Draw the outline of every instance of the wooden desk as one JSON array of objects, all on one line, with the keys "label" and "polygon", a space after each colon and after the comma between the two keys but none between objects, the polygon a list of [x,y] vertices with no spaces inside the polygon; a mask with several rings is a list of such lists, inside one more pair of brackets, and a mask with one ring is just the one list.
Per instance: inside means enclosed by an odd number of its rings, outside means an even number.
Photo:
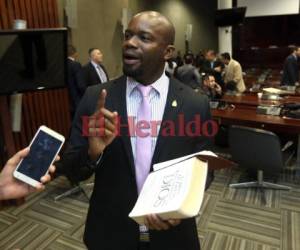
[{"label": "wooden desk", "polygon": [[300,120],[278,117],[280,116],[262,115],[256,113],[256,107],[250,107],[238,107],[234,109],[228,108],[225,110],[220,110],[218,109],[212,110],[212,115],[214,119],[218,121],[219,124],[230,125],[242,125],[252,127],[260,128],[276,132],[281,132],[291,134],[300,134]]},{"label": "wooden desk", "polygon": [[249,106],[268,105],[281,105],[285,103],[300,103],[300,97],[298,96],[286,96],[282,97],[282,99],[276,101],[266,100],[259,99],[256,94],[245,94],[243,95],[239,96],[235,96],[223,95],[225,96],[221,99],[229,104],[233,104],[237,106]]},{"label": "wooden desk", "polygon": [[289,134],[293,134],[298,135],[298,146],[296,166],[300,168],[300,120],[287,118],[283,118],[278,116],[265,115],[257,114],[256,111],[256,106],[252,105],[245,105],[239,106],[238,102],[235,109],[228,108],[225,110],[220,110],[218,109],[212,110],[212,115],[215,120],[217,120],[219,124],[230,125],[241,125],[251,127],[260,128],[271,131],[276,132],[281,132]]}]

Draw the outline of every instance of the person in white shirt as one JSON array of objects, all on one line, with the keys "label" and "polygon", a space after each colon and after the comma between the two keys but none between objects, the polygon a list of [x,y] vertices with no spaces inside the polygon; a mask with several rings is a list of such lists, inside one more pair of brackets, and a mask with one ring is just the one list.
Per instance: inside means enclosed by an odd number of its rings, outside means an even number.
[{"label": "person in white shirt", "polygon": [[166,60],[165,67],[165,71],[171,76],[175,75],[174,74],[174,72],[177,66],[176,62],[172,59],[171,59],[167,61]]}]

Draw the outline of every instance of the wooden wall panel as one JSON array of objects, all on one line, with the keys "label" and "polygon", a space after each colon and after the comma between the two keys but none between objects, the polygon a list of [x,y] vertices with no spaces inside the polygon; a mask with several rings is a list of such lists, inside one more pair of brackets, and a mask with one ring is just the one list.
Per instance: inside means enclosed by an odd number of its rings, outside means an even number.
[{"label": "wooden wall panel", "polygon": [[27,20],[27,16],[25,4],[26,0],[19,0],[19,1],[21,16],[22,19]]},{"label": "wooden wall panel", "polygon": [[2,26],[1,28],[4,29],[8,29],[9,27],[8,12],[6,4],[6,1],[4,0],[0,0],[0,7],[1,15],[0,15]]},{"label": "wooden wall panel", "polygon": [[21,13],[19,0],[14,0],[12,1],[13,3],[15,18],[18,19],[22,19]]},{"label": "wooden wall panel", "polygon": [[[34,92],[24,93],[22,101],[22,119],[21,132],[12,132],[9,117],[9,96],[0,96],[1,111],[0,115],[4,119],[0,119],[2,130],[1,135],[5,137],[5,143],[7,144],[5,148],[6,152],[5,157],[2,156],[2,161],[5,160],[17,151],[27,146],[31,140],[38,127],[41,125],[46,125],[67,137],[68,136],[71,122],[70,121],[68,93],[67,88],[50,90]],[[14,19],[26,19],[28,28],[53,28],[58,27],[59,23],[58,16],[57,4],[56,0],[0,0],[0,29],[11,29]],[[7,117],[3,117],[4,112]]]},{"label": "wooden wall panel", "polygon": [[253,17],[245,18],[244,24],[233,28],[233,54],[235,58],[239,60],[241,64],[247,67],[258,67],[282,69],[282,66],[285,59],[290,53],[288,47],[291,45],[300,45],[300,15],[283,15],[279,16],[273,16]]}]

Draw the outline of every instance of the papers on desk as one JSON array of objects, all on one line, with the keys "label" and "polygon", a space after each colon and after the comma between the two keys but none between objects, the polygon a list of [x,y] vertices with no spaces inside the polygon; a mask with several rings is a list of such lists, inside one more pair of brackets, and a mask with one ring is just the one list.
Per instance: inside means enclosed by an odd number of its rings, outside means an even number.
[{"label": "papers on desk", "polygon": [[296,92],[294,91],[284,90],[271,87],[267,88],[263,88],[263,91],[270,94],[278,94],[276,95],[285,94],[293,94]]}]

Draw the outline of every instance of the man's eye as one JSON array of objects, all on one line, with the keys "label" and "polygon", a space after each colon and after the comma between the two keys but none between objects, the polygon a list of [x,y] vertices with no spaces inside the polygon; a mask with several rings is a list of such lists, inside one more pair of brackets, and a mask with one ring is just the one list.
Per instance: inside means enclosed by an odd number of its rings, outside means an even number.
[{"label": "man's eye", "polygon": [[130,39],[131,36],[129,35],[131,34],[125,33],[124,38],[126,40]]},{"label": "man's eye", "polygon": [[150,38],[147,36],[143,36],[142,34],[141,39],[141,40],[146,41],[150,41]]}]

